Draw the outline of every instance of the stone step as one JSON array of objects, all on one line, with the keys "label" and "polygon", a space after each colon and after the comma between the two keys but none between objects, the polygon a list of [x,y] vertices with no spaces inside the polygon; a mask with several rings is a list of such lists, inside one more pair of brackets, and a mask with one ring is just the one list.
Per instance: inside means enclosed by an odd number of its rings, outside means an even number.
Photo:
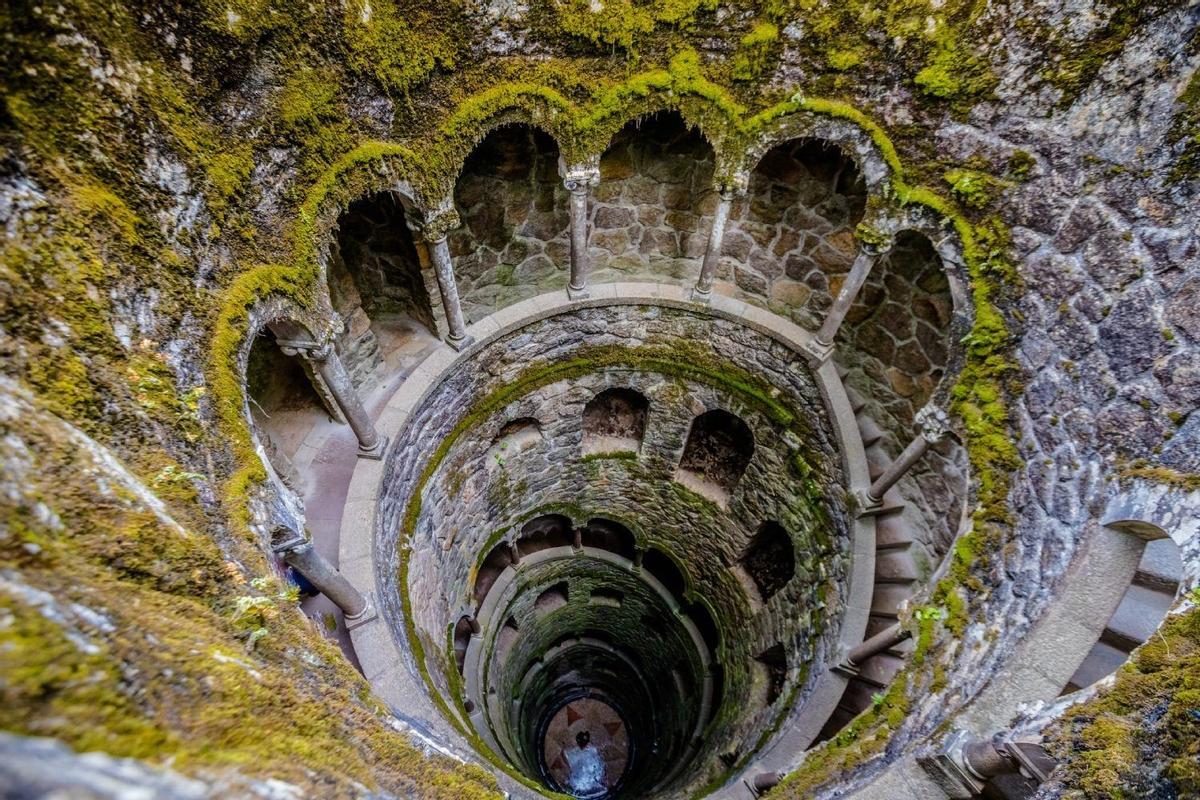
[{"label": "stone step", "polygon": [[914,582],[920,578],[919,571],[911,552],[907,549],[889,550],[877,554],[875,567],[876,583],[889,583]]},{"label": "stone step", "polygon": [[906,547],[914,541],[911,526],[906,523],[901,513],[902,507],[897,510],[876,516],[876,545],[877,551],[885,551],[889,549]]},{"label": "stone step", "polygon": [[879,583],[875,587],[872,599],[871,613],[876,615],[890,617],[894,622],[902,604],[912,596],[912,586],[907,583],[896,584],[890,583]]},{"label": "stone step", "polygon": [[1174,595],[1148,588],[1144,586],[1132,585],[1126,592],[1108,624],[1101,639],[1114,647],[1130,652],[1142,643],[1148,640],[1158,628],[1174,600]]},{"label": "stone step", "polygon": [[1182,575],[1182,564],[1178,547],[1171,539],[1161,539],[1147,543],[1134,580],[1136,584],[1163,592],[1175,593]]},{"label": "stone step", "polygon": [[865,406],[867,402],[865,398],[850,386],[845,387],[848,400],[854,413],[858,414],[861,409]]},{"label": "stone step", "polygon": [[883,652],[868,659],[859,667],[858,678],[874,685],[879,688],[886,688],[903,666],[905,659],[887,652]]},{"label": "stone step", "polygon": [[864,448],[868,448],[880,441],[885,434],[885,432],[873,418],[869,416],[862,415],[857,418],[858,427],[863,442]]},{"label": "stone step", "polygon": [[1101,641],[1096,643],[1071,679],[1067,689],[1087,687],[1112,673],[1128,659],[1128,653]]}]

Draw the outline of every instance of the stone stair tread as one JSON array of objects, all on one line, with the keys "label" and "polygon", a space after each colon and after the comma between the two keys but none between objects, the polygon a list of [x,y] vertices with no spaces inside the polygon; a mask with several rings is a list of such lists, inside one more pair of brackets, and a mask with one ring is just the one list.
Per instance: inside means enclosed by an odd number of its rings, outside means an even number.
[{"label": "stone stair tread", "polygon": [[914,541],[911,526],[906,523],[901,514],[892,513],[876,517],[876,550],[886,550],[892,548],[905,547]]},{"label": "stone stair tread", "polygon": [[888,653],[884,652],[867,659],[859,668],[859,678],[872,683],[880,687],[885,687],[890,684],[894,677],[904,665],[904,659]]},{"label": "stone stair tread", "polygon": [[1127,653],[1101,641],[1096,643],[1079,667],[1071,679],[1071,683],[1080,687],[1085,687],[1090,685],[1112,673],[1124,663],[1128,657]]},{"label": "stone stair tread", "polygon": [[857,421],[859,430],[865,448],[868,448],[880,441],[886,433],[871,416],[858,416]]},{"label": "stone stair tread", "polygon": [[1109,622],[1104,635],[1114,645],[1132,642],[1135,646],[1148,640],[1161,623],[1173,601],[1173,596],[1142,586],[1132,585],[1126,592]]},{"label": "stone stair tread", "polygon": [[876,582],[888,582],[915,581],[920,578],[920,571],[910,551],[906,550],[888,550],[877,555],[875,566]]},{"label": "stone stair tread", "polygon": [[1135,583],[1165,591],[1169,590],[1173,592],[1178,585],[1182,574],[1182,565],[1178,546],[1170,539],[1162,539],[1147,543],[1135,577]]}]

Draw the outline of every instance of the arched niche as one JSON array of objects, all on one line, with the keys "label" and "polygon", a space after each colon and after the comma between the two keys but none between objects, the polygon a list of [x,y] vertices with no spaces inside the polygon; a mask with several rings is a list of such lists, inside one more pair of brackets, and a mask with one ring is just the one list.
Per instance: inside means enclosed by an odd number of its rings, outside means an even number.
[{"label": "arched niche", "polygon": [[637,452],[640,448],[645,432],[650,403],[646,397],[636,390],[625,388],[610,388],[595,395],[585,406],[583,413],[583,432],[582,447],[585,455],[602,453]]},{"label": "arched niche", "polygon": [[559,173],[559,148],[554,139],[540,129],[520,122],[494,128],[470,153],[455,184],[454,203],[463,225],[450,233],[449,244],[464,312],[471,322],[515,301],[566,285],[569,263],[569,223],[567,195]]},{"label": "arched niche", "polygon": [[554,514],[546,514],[533,518],[524,524],[516,540],[516,545],[520,554],[524,556],[549,548],[573,545],[573,527],[570,519],[562,515]]},{"label": "arched niche", "polygon": [[341,421],[341,415],[334,403],[319,391],[320,382],[310,367],[301,357],[285,353],[274,330],[265,326],[255,337],[250,347],[245,377],[250,416],[260,443],[274,471],[288,487],[302,494],[305,465],[295,461],[302,444],[313,427],[331,419]]},{"label": "arched niche", "polygon": [[853,262],[859,247],[854,235],[856,225],[863,219],[867,192],[855,161],[837,145],[813,138],[799,138],[775,146],[764,155],[751,172],[745,196],[733,204],[722,245],[718,279],[733,283],[741,292],[767,302],[783,313],[811,326],[821,318]]},{"label": "arched niche", "polygon": [[512,552],[508,543],[502,542],[493,547],[481,563],[477,572],[473,592],[473,596],[477,609],[481,607],[489,591],[504,570],[512,564]]},{"label": "arched niche", "polygon": [[603,518],[593,518],[581,529],[581,540],[583,545],[608,551],[622,556],[633,561],[636,550],[636,541],[633,533],[625,526],[617,522]]},{"label": "arched niche", "polygon": [[671,111],[652,114],[629,122],[615,135],[600,160],[600,183],[593,193],[589,250],[596,282],[624,275],[684,278],[696,275],[705,250],[712,212],[717,200],[712,187],[715,164],[714,150],[698,129],[689,126],[679,113]]},{"label": "arched niche", "polygon": [[476,630],[477,624],[470,615],[463,615],[456,622],[452,633],[454,655],[457,669],[460,675],[463,674],[466,656],[471,637]]},{"label": "arched niche", "polygon": [[748,466],[754,451],[754,438],[749,426],[739,417],[720,408],[702,413],[693,420],[676,474],[677,480],[702,495],[721,504],[725,504]]},{"label": "arched niche", "polygon": [[777,522],[770,521],[762,523],[739,559],[739,564],[757,591],[759,598],[765,603],[792,580],[795,574],[795,554],[791,536]]},{"label": "arched niche", "polygon": [[674,560],[659,550],[652,548],[645,552],[642,563],[642,569],[661,583],[677,601],[682,601],[687,587],[685,576]]},{"label": "arched niche", "polygon": [[361,384],[371,371],[384,364],[390,373],[410,370],[437,341],[437,325],[431,298],[438,295],[432,271],[422,267],[421,247],[409,226],[411,212],[397,192],[382,192],[354,202],[338,217],[336,239],[328,260],[327,273],[330,301],[344,323],[336,344],[344,365],[356,384]]},{"label": "arched niche", "polygon": [[543,617],[568,604],[570,598],[569,587],[566,582],[559,582],[542,591],[534,601],[534,612],[537,617]]}]

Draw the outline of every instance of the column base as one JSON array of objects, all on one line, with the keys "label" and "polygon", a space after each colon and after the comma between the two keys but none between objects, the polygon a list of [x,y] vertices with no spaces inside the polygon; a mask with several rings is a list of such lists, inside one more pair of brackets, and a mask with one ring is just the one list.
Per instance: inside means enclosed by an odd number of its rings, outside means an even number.
[{"label": "column base", "polygon": [[868,490],[857,490],[852,495],[857,508],[857,516],[874,516],[880,514],[883,510],[883,503],[882,499],[875,499],[870,495]]},{"label": "column base", "polygon": [[588,287],[583,287],[577,288],[569,285],[566,291],[569,299],[574,300],[578,300],[587,299],[591,296]]},{"label": "column base", "polygon": [[365,607],[359,614],[351,616],[349,615],[344,616],[345,622],[348,630],[353,630],[375,619],[378,615],[373,593],[368,592],[364,593]]},{"label": "column base", "polygon": [[461,351],[474,342],[474,338],[469,335],[465,335],[457,337],[448,334],[446,338],[446,343],[456,351]]},{"label": "column base", "polygon": [[707,304],[711,301],[712,295],[712,289],[703,290],[696,286],[692,291],[690,299],[694,302],[703,304]]},{"label": "column base", "polygon": [[380,436],[374,447],[367,449],[360,446],[357,453],[357,457],[371,460],[382,460],[386,452],[387,445],[389,440],[387,436]]},{"label": "column base", "polygon": [[802,349],[805,354],[813,365],[818,367],[824,364],[830,357],[834,349],[834,344],[823,344],[814,337],[802,345]]}]

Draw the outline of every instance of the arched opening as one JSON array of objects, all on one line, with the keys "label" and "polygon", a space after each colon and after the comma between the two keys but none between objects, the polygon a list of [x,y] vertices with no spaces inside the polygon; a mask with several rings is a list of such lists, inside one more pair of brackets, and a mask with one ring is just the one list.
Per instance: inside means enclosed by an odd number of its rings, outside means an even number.
[{"label": "arched opening", "polygon": [[583,414],[583,436],[582,447],[585,455],[593,454],[638,451],[644,435],[650,402],[640,392],[625,388],[611,388],[599,393],[586,404]]},{"label": "arched opening", "polygon": [[718,278],[732,282],[740,291],[765,301],[804,324],[813,324],[827,308],[853,262],[858,249],[853,230],[864,214],[866,190],[855,161],[834,144],[814,139],[799,139],[779,144],[764,155],[751,174],[746,199],[733,205],[722,246]]},{"label": "arched opening", "polygon": [[686,278],[696,275],[707,244],[708,230],[716,200],[712,185],[715,163],[713,148],[698,130],[689,126],[678,112],[661,112],[632,121],[616,134],[600,160],[601,181],[594,193],[589,251],[598,281],[631,274]]},{"label": "arched opening", "polygon": [[685,614],[695,625],[710,653],[715,656],[719,645],[720,639],[718,628],[711,614],[702,603],[694,603],[685,609]]},{"label": "arched opening", "polygon": [[1100,636],[1063,690],[1064,694],[1089,686],[1113,673],[1129,659],[1131,653],[1150,638],[1159,627],[1174,602],[1182,576],[1182,563],[1178,545],[1169,537],[1147,542],[1132,580]]},{"label": "arched opening", "polygon": [[286,486],[303,496],[305,488],[303,480],[308,471],[308,465],[300,460],[301,447],[310,431],[319,424],[341,418],[335,407],[318,393],[314,376],[300,357],[286,355],[279,346],[275,334],[265,327],[255,338],[251,346],[246,371],[246,385],[251,417],[261,444],[273,469]]},{"label": "arched opening", "polygon": [[573,545],[573,533],[571,521],[565,516],[554,514],[547,514],[535,518],[525,523],[516,541],[519,553],[524,556],[549,548]]},{"label": "arched opening", "polygon": [[791,536],[776,522],[766,522],[761,525],[743,553],[740,563],[756,588],[761,599],[766,602],[791,581],[795,573],[795,557]]},{"label": "arched opening", "polygon": [[636,541],[632,532],[626,527],[614,521],[603,518],[592,518],[581,531],[581,539],[584,546],[597,548],[615,553],[633,561],[636,550]]},{"label": "arched opening", "polygon": [[508,543],[502,542],[492,548],[481,564],[477,572],[473,594],[477,610],[482,607],[483,603],[492,587],[503,571],[512,564],[512,552]]},{"label": "arched opening", "polygon": [[643,558],[642,566],[643,570],[656,579],[678,602],[683,600],[686,589],[686,583],[684,575],[680,569],[672,559],[661,551],[652,548],[646,551]]},{"label": "arched opening", "polygon": [[777,643],[754,658],[760,673],[760,677],[763,682],[764,706],[769,706],[775,703],[781,696],[787,675],[787,662],[786,653],[782,644]]},{"label": "arched opening", "polygon": [[455,185],[454,202],[463,223],[448,239],[465,316],[472,322],[512,302],[566,285],[569,256],[569,222],[566,194],[558,170],[559,148],[547,133],[525,124],[510,124],[491,131],[469,155]]},{"label": "arched opening", "polygon": [[507,460],[535,447],[544,440],[540,423],[531,417],[513,420],[503,425],[497,435],[489,452],[488,466],[503,466]]},{"label": "arched opening", "polygon": [[382,365],[387,375],[409,372],[437,342],[435,317],[431,297],[437,296],[433,275],[422,269],[416,243],[399,196],[393,192],[383,192],[351,204],[338,218],[336,243],[330,253],[327,269],[330,300],[345,324],[336,344],[344,365],[357,386],[362,384],[368,374]]},{"label": "arched opening", "polygon": [[753,435],[746,423],[734,414],[720,409],[704,412],[693,420],[676,475],[676,480],[700,494],[722,504],[726,503],[748,465],[755,449]]},{"label": "arched opening", "polygon": [[567,582],[560,582],[542,591],[536,599],[534,605],[535,615],[541,618],[569,603],[569,590]]},{"label": "arched opening", "polygon": [[470,615],[462,615],[454,626],[453,635],[453,646],[455,660],[458,672],[462,676],[465,666],[465,660],[471,637],[475,630],[476,624]]}]

